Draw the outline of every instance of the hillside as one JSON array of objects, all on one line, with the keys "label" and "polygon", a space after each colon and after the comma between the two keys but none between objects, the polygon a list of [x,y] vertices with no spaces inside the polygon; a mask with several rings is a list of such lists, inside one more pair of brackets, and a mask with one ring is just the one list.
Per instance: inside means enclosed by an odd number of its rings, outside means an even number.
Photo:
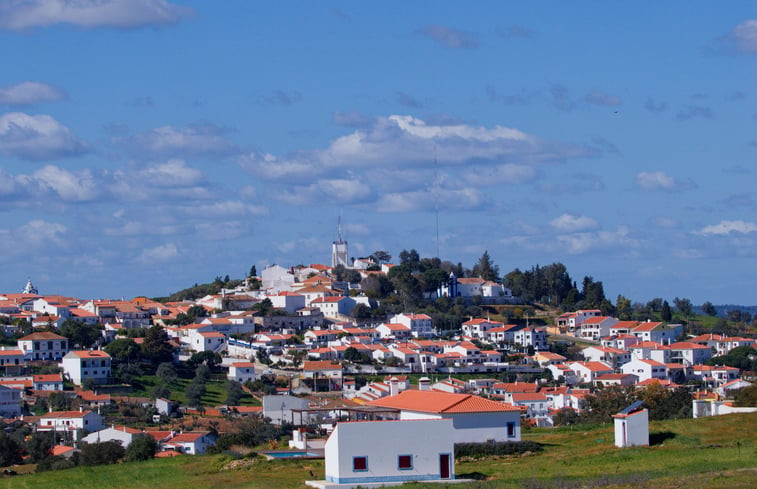
[{"label": "hillside", "polygon": [[[544,452],[515,458],[491,459],[479,461],[457,461],[456,466],[457,475],[484,479],[472,483],[451,486],[457,488],[618,488],[663,488],[701,487],[716,488],[749,487],[757,478],[757,441],[753,436],[757,423],[757,413],[706,418],[652,422],[650,428],[652,447],[618,449],[613,446],[612,426],[565,428],[552,430],[538,429],[524,433],[524,439],[536,441],[544,445]],[[302,480],[323,477],[323,460],[233,461],[225,456],[188,456],[138,463],[126,463],[113,466],[83,467],[62,471],[0,478],[0,488],[78,488],[91,486],[96,479],[99,489],[142,488],[247,488],[256,489],[305,487]],[[446,486],[414,484],[415,488],[441,488]]]}]

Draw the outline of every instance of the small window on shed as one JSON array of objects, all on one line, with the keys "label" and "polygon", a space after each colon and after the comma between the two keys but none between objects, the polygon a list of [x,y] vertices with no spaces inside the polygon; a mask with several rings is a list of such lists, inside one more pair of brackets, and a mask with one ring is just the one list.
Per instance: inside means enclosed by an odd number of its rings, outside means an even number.
[{"label": "small window on shed", "polygon": [[398,455],[398,468],[401,470],[409,470],[413,468],[413,459],[412,455]]},{"label": "small window on shed", "polygon": [[353,457],[353,471],[366,471],[368,470],[367,463],[367,457],[363,456],[356,456],[358,457]]}]

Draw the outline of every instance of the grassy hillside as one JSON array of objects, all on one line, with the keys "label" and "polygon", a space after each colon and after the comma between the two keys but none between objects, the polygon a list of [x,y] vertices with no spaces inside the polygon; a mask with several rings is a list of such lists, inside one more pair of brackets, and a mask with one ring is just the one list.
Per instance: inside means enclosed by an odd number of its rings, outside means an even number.
[{"label": "grassy hillside", "polygon": [[[456,462],[457,477],[466,476],[481,479],[471,483],[447,487],[488,489],[501,488],[667,488],[702,487],[715,488],[751,487],[757,478],[757,441],[754,437],[757,420],[756,414],[655,422],[651,424],[652,446],[620,450],[613,446],[612,426],[568,428],[552,430],[540,429],[526,433],[523,438],[544,444],[544,452],[519,457]],[[90,487],[96,479],[98,488],[205,488],[302,488],[306,479],[323,477],[323,461],[249,460],[233,461],[221,456],[191,457],[187,456],[147,462],[75,469],[0,479],[0,487],[15,488],[54,488],[58,489]],[[414,488],[440,489],[446,485],[412,484]]]}]

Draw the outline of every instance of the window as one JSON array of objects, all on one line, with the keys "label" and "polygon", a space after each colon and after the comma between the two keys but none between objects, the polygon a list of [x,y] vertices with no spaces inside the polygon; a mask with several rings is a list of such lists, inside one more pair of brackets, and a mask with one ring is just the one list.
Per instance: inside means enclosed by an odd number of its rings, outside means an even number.
[{"label": "window", "polygon": [[516,436],[516,432],[515,423],[513,422],[508,422],[507,425],[507,434],[508,438],[512,438]]},{"label": "window", "polygon": [[367,463],[367,457],[363,456],[359,456],[357,457],[353,457],[353,471],[366,471],[368,470]]},{"label": "window", "polygon": [[398,470],[411,470],[413,467],[413,459],[412,455],[398,455]]}]

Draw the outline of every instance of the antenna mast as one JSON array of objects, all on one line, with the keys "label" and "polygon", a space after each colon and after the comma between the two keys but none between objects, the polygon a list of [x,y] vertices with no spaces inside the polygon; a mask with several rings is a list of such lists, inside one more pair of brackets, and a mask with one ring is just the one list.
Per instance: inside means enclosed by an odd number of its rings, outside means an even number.
[{"label": "antenna mast", "polygon": [[439,247],[440,249],[439,236],[439,181],[438,174],[437,151],[436,143],[434,146],[434,183],[435,205],[436,233],[436,257],[440,259],[440,254]]}]

